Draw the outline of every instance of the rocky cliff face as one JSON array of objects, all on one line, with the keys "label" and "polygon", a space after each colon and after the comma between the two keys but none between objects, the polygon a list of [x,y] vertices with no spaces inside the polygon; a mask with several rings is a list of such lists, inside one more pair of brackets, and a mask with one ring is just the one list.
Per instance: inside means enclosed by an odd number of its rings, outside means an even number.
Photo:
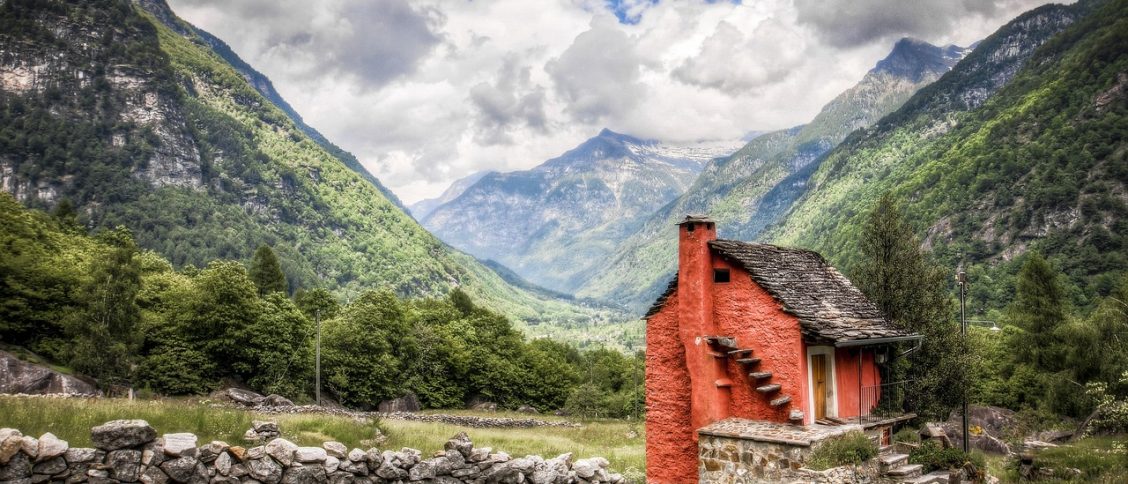
[{"label": "rocky cliff face", "polygon": [[732,150],[727,145],[687,147],[670,146],[604,130],[576,148],[531,170],[508,173],[488,173],[453,200],[437,208],[422,221],[424,225],[445,241],[480,258],[496,260],[526,279],[551,289],[571,292],[586,275],[604,260],[621,240],[637,229],[640,222],[660,207],[683,193],[706,162]]},{"label": "rocky cliff face", "polygon": [[870,125],[897,108],[917,90],[944,75],[968,50],[956,46],[938,47],[913,39],[904,39],[855,86],[836,97],[808,124],[759,136],[730,156],[711,161],[685,193],[650,217],[641,228],[620,245],[607,263],[583,282],[577,295],[627,302],[634,309],[641,309],[656,297],[676,269],[676,236],[674,224],[687,214],[699,213],[708,214],[716,220],[721,237],[752,240],[786,208],[763,203],[773,190],[789,187],[801,188],[814,163],[852,132]]},{"label": "rocky cliff face", "polygon": [[439,197],[421,200],[413,204],[409,207],[410,213],[418,220],[426,219],[435,209],[454,200],[485,176],[497,173],[490,171],[480,171],[454,181]]},{"label": "rocky cliff face", "polygon": [[0,351],[0,394],[55,395],[70,395],[74,396],[85,395],[93,396],[101,394],[92,384],[69,375],[63,374],[45,367],[22,361],[14,355],[4,351]]},{"label": "rocky cliff face", "polygon": [[271,244],[281,257],[284,271],[295,286],[325,287],[347,295],[374,288],[389,288],[404,296],[442,295],[460,286],[482,304],[521,321],[550,323],[558,318],[591,321],[597,312],[562,300],[513,288],[492,270],[443,244],[419,225],[373,179],[331,144],[312,138],[295,119],[261,93],[267,87],[245,63],[229,61],[216,42],[175,17],[162,0],[93,0],[84,2],[0,1],[0,185],[29,206],[50,209],[64,197],[74,203],[81,223],[91,230],[122,225],[132,230],[139,245],[163,253],[173,264],[202,266],[215,259],[247,259],[258,244]]}]

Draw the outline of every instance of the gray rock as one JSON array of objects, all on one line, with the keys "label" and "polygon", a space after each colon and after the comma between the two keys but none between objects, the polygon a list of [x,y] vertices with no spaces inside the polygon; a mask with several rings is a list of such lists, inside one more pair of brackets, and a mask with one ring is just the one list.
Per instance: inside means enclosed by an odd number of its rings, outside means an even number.
[{"label": "gray rock", "polygon": [[281,482],[284,484],[318,484],[327,482],[328,478],[325,469],[319,466],[299,466],[286,469]]},{"label": "gray rock", "polygon": [[[243,461],[255,459],[259,459],[267,455],[266,451],[264,446],[258,446],[247,449],[241,460]],[[238,458],[238,454],[233,452]]]},{"label": "gray rock", "polygon": [[409,479],[413,481],[428,479],[432,479],[436,477],[436,475],[434,467],[430,461],[421,461],[410,468],[409,473]]},{"label": "gray rock", "polygon": [[234,402],[242,405],[252,407],[260,405],[265,397],[261,395],[251,391],[234,388],[229,388],[225,393],[226,397]]},{"label": "gray rock", "polygon": [[533,460],[526,457],[524,458],[520,458],[514,459],[509,462],[510,467],[516,470],[521,473],[528,474],[532,473],[535,464]]},{"label": "gray rock", "polygon": [[473,480],[480,474],[480,470],[476,467],[470,467],[468,468],[453,470],[451,474],[452,477],[459,478],[467,480]]},{"label": "gray rock", "polygon": [[94,461],[97,451],[91,448],[69,448],[64,455],[65,460],[70,464],[91,462]]},{"label": "gray rock", "polygon": [[471,450],[470,454],[468,455],[468,459],[473,462],[482,462],[489,459],[492,448],[476,448]]},{"label": "gray rock", "polygon": [[198,452],[197,446],[198,438],[196,435],[189,433],[175,433],[173,434],[165,434],[163,437],[163,452],[170,457],[196,456]]},{"label": "gray rock", "polygon": [[573,464],[572,469],[578,477],[585,479],[590,479],[594,477],[600,466],[591,459],[582,459],[577,461]]},{"label": "gray rock", "polygon": [[164,462],[160,465],[160,469],[173,481],[184,483],[190,481],[196,473],[196,468],[199,463],[198,459],[192,456],[184,456],[175,459],[171,459]]},{"label": "gray rock", "polygon": [[248,475],[250,471],[246,465],[241,463],[232,465],[229,472],[229,476],[237,478],[242,478]]},{"label": "gray rock", "polygon": [[389,461],[385,461],[375,472],[376,475],[384,479],[393,481],[405,479],[409,477],[409,472],[393,465]]},{"label": "gray rock", "polygon": [[21,438],[21,451],[25,453],[34,460],[38,455],[38,439],[26,435]]},{"label": "gray rock", "polygon": [[328,455],[339,459],[343,459],[347,457],[348,451],[347,447],[343,444],[339,442],[324,442],[322,445]]},{"label": "gray rock", "polygon": [[256,420],[252,422],[252,429],[256,432],[262,434],[274,433],[276,434],[280,432],[277,422],[271,421],[260,421]]},{"label": "gray rock", "polygon": [[346,461],[342,461],[338,469],[342,471],[361,476],[365,476],[369,475],[369,469],[366,463],[362,461],[360,462],[355,462],[347,459]]},{"label": "gray rock", "polygon": [[275,484],[281,480],[283,472],[283,467],[276,462],[271,457],[267,456],[260,459],[252,460],[248,461],[248,468],[251,476],[255,479],[268,484]]},{"label": "gray rock", "polygon": [[464,432],[460,432],[444,444],[444,450],[456,450],[465,457],[470,457],[473,448],[473,444],[468,435]]},{"label": "gray rock", "polygon": [[261,405],[269,407],[293,407],[294,403],[290,400],[280,395],[275,394],[271,394],[264,398]]},{"label": "gray rock", "polygon": [[148,466],[141,475],[140,480],[143,484],[166,484],[169,482],[169,478],[161,468],[157,466]]},{"label": "gray rock", "polygon": [[285,439],[279,438],[268,442],[265,447],[266,453],[278,461],[282,466],[289,466],[294,460],[294,454],[298,449],[297,445]]},{"label": "gray rock", "polygon": [[222,476],[217,476],[210,479],[210,484],[240,484],[240,480],[232,477]]},{"label": "gray rock", "polygon": [[487,401],[473,405],[471,409],[478,411],[484,411],[493,412],[497,411],[498,406],[496,403]]},{"label": "gray rock", "polygon": [[11,484],[14,482],[18,483],[37,484],[42,484],[47,482],[52,479],[52,475],[40,474],[33,474],[30,479],[22,479],[14,481],[3,481],[7,484]]},{"label": "gray rock", "polygon": [[409,392],[398,398],[383,401],[378,404],[378,411],[383,413],[402,412],[417,412],[421,409],[421,405],[416,395],[412,392]]},{"label": "gray rock", "polygon": [[213,465],[218,473],[223,476],[229,476],[231,468],[233,464],[233,459],[228,453],[224,452],[215,459]]},{"label": "gray rock", "polygon": [[142,458],[141,462],[143,466],[158,466],[166,460],[167,458],[164,452],[164,446],[163,439],[157,439],[145,445],[142,450]]},{"label": "gray rock", "polygon": [[220,441],[213,441],[201,447],[200,446],[197,458],[204,463],[210,463],[215,461],[220,455],[225,453],[230,447],[226,442]]},{"label": "gray rock", "polygon": [[124,449],[113,451],[108,453],[106,463],[110,469],[110,477],[123,482],[135,482],[140,478],[141,470],[141,450]]},{"label": "gray rock", "polygon": [[[426,463],[432,467],[436,476],[443,475],[449,475],[454,470],[455,466],[445,455],[428,460],[422,461],[419,465]],[[461,458],[460,454],[454,453],[457,454]]]},{"label": "gray rock", "polygon": [[527,405],[523,405],[517,408],[517,412],[521,413],[532,414],[539,414],[539,411],[534,407]]},{"label": "gray rock", "polygon": [[39,474],[54,475],[59,474],[67,470],[67,461],[61,456],[57,456],[48,460],[40,462],[33,467],[33,473]]},{"label": "gray rock", "polygon": [[383,457],[381,453],[378,449],[372,448],[365,453],[365,461],[370,471],[374,471],[382,465],[383,461]]},{"label": "gray rock", "polygon": [[325,460],[323,465],[327,473],[332,473],[338,470],[341,461],[337,458],[332,456],[327,456]]},{"label": "gray rock", "polygon": [[37,462],[42,462],[64,455],[69,448],[68,442],[57,438],[54,434],[49,432],[42,435],[38,440]]},{"label": "gray rock", "polygon": [[32,474],[32,466],[31,459],[25,454],[21,453],[17,453],[9,459],[6,465],[0,467],[0,481],[16,480],[17,479],[30,478]]},{"label": "gray rock", "polygon": [[141,446],[150,442],[156,438],[156,431],[145,420],[115,420],[93,428],[91,438],[96,448],[108,451]]},{"label": "gray rock", "polygon": [[354,462],[361,462],[365,460],[365,453],[363,450],[354,448],[347,454],[347,460]]},{"label": "gray rock", "polygon": [[317,447],[299,447],[292,453],[294,461],[295,460],[302,463],[320,463],[325,461],[328,456],[325,449]]},{"label": "gray rock", "polygon": [[328,482],[331,484],[368,484],[367,478],[358,478],[355,476],[346,472],[340,471],[328,474]]}]

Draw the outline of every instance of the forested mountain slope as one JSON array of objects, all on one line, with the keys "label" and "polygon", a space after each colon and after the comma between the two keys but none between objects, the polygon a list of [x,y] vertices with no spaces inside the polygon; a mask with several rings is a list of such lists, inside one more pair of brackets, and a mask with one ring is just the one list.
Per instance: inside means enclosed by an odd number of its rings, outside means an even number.
[{"label": "forested mountain slope", "polygon": [[600,265],[622,240],[635,231],[646,217],[685,191],[705,163],[714,157],[726,155],[736,148],[727,145],[673,146],[651,140],[643,140],[606,130],[571,150],[532,169],[507,173],[489,173],[467,188],[456,198],[434,209],[421,223],[443,240],[482,259],[496,260],[529,281],[557,291],[573,292],[579,283]]},{"label": "forested mountain slope", "polygon": [[849,271],[857,261],[860,229],[866,213],[881,194],[890,191],[900,199],[928,245],[946,265],[969,267],[973,287],[971,307],[981,310],[1005,305],[1012,291],[1011,276],[1017,268],[1013,258],[1033,249],[1044,252],[1076,283],[1075,302],[1086,305],[1094,295],[1107,294],[1128,265],[1128,75],[1128,3],[1122,0],[1041,7],[1016,19],[984,42],[947,76],[920,92],[902,108],[873,127],[852,136],[827,156],[792,209],[766,237],[775,242],[817,249]]},{"label": "forested mountain slope", "polygon": [[[369,288],[388,288],[401,295],[437,295],[459,285],[486,305],[524,322],[591,323],[609,314],[515,288],[468,255],[454,251],[427,232],[365,176],[305,132],[289,115],[261,94],[202,37],[189,28],[176,32],[128,0],[99,0],[83,2],[12,0],[0,4],[0,186],[27,206],[51,208],[65,199],[77,206],[80,223],[90,228],[129,227],[142,247],[155,249],[178,266],[201,265],[216,258],[245,259],[260,243],[275,247],[292,287],[326,287],[347,298]],[[144,2],[151,9],[168,7],[155,0]]]},{"label": "forested mountain slope", "polygon": [[731,156],[711,161],[685,193],[650,217],[641,228],[618,247],[610,264],[603,265],[583,283],[578,295],[626,302],[636,310],[650,303],[664,287],[676,268],[676,232],[673,224],[689,213],[705,213],[716,219],[721,236],[745,240],[754,239],[779,212],[757,209],[765,194],[791,175],[809,173],[805,168],[836,145],[852,131],[870,124],[896,109],[917,90],[940,77],[965,54],[967,50],[954,46],[938,47],[912,39],[904,39],[855,86],[841,94],[825,106],[810,124],[760,135]]}]

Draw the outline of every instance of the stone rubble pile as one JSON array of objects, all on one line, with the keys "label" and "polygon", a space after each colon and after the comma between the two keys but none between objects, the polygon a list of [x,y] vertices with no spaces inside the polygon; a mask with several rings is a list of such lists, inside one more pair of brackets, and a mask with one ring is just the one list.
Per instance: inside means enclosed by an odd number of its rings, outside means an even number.
[{"label": "stone rubble pile", "polygon": [[547,459],[537,456],[514,458],[503,452],[494,452],[488,448],[475,448],[466,433],[459,433],[445,444],[444,449],[425,459],[419,450],[404,448],[399,451],[371,449],[350,449],[338,442],[326,442],[320,447],[302,447],[278,436],[277,423],[259,421],[247,432],[266,444],[248,448],[215,441],[201,445],[195,435],[188,433],[166,434],[158,438],[156,430],[143,420],[117,420],[92,428],[91,440],[96,448],[72,448],[49,432],[37,439],[14,429],[0,429],[0,482],[7,484],[76,483],[211,484],[245,483],[262,484],[360,483],[365,484],[413,482],[444,484],[617,484],[626,482],[621,475],[609,472],[606,458],[574,459],[570,453]]}]

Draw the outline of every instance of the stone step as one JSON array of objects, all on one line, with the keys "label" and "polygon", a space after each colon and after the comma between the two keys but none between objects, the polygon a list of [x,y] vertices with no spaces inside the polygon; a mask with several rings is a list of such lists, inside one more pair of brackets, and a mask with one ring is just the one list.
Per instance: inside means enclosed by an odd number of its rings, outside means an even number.
[{"label": "stone step", "polygon": [[758,380],[768,379],[772,377],[772,372],[768,371],[761,371],[757,372],[752,372],[748,374],[749,378],[753,379]]},{"label": "stone step", "polygon": [[781,384],[769,384],[767,385],[763,385],[756,388],[756,391],[763,394],[767,394],[777,392],[781,389]]},{"label": "stone step", "polygon": [[885,471],[885,475],[890,477],[907,479],[921,476],[923,467],[921,464],[908,464],[906,465],[901,465]]},{"label": "stone step", "polygon": [[752,357],[754,358],[742,358],[735,360],[739,363],[748,365],[752,365],[757,364],[761,362],[761,358],[756,358]]},{"label": "stone step", "polygon": [[892,454],[879,455],[878,459],[882,469],[888,469],[893,468],[907,462],[910,455],[906,454],[890,453]]},{"label": "stone step", "polygon": [[710,344],[722,347],[728,349],[737,349],[736,344],[735,338],[727,336],[706,336],[702,338]]},{"label": "stone step", "polygon": [[901,481],[905,484],[948,484],[950,481],[950,477],[948,471],[936,471],[912,479]]},{"label": "stone step", "polygon": [[727,351],[728,355],[750,354],[753,352],[753,349],[736,349],[738,350]]},{"label": "stone step", "polygon": [[790,396],[785,395],[778,398],[774,399],[769,402],[772,407],[780,407],[792,401]]}]

